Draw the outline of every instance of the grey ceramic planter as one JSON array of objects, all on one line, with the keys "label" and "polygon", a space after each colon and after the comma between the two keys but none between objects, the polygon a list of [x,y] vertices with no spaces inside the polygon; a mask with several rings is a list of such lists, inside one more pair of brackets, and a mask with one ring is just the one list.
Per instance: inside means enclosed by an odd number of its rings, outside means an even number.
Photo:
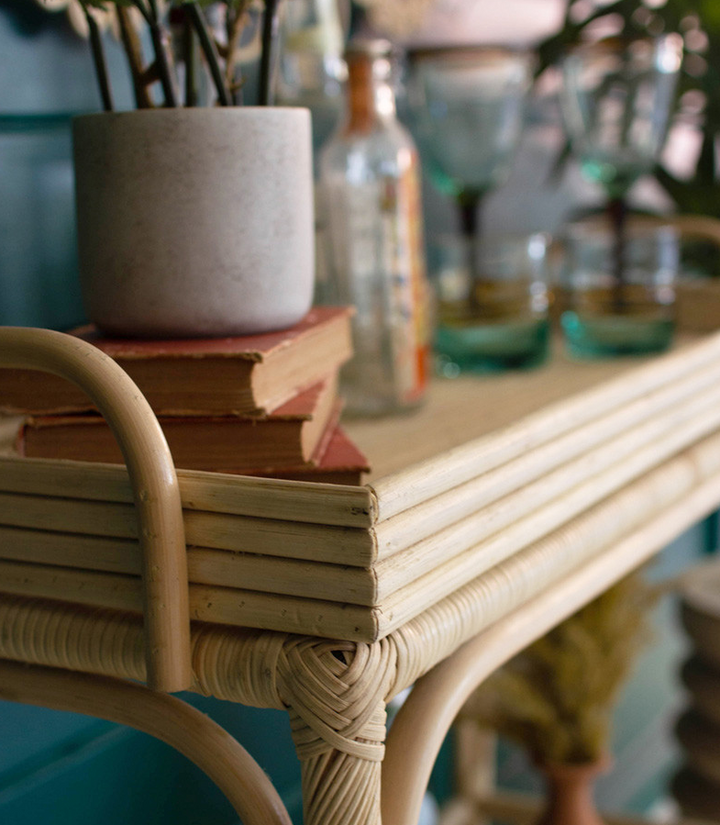
[{"label": "grey ceramic planter", "polygon": [[80,275],[87,315],[107,334],[143,337],[183,337],[239,335],[281,329],[298,321],[311,306],[314,276],[312,161],[309,112],[303,109],[239,107],[234,108],[166,109],[90,115],[76,118],[73,129]]}]

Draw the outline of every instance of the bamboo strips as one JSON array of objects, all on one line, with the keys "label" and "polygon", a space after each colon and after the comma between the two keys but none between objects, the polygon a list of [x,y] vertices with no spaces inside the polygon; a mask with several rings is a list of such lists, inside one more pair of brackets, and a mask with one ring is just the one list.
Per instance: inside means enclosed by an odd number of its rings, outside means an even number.
[{"label": "bamboo strips", "polygon": [[[419,605],[434,601],[550,532],[699,437],[720,426],[720,389],[713,388],[671,408],[568,462],[553,471],[443,529],[422,537],[408,548],[374,562],[373,534],[362,530],[213,514],[195,511],[185,512],[190,578],[194,583],[382,608],[386,615],[413,616]],[[136,575],[136,544],[119,540],[137,537],[131,505],[0,494],[0,521],[8,526],[0,530],[0,558]],[[473,510],[460,495],[456,504],[446,503],[450,514],[463,507]],[[354,561],[350,566],[335,563],[339,559]],[[376,528],[382,541],[383,524]]]},{"label": "bamboo strips", "polygon": [[[187,540],[202,546],[188,548],[189,577],[192,582],[386,608],[397,599],[407,606],[434,596],[437,579],[444,587],[459,586],[551,531],[660,462],[708,430],[720,426],[720,387],[625,432],[609,445],[603,444],[471,515],[368,568],[323,563],[309,526],[256,520],[255,533],[243,529],[243,518],[195,512],[186,513]],[[102,510],[77,519],[78,526],[98,526],[106,519],[109,538],[49,532],[65,516],[63,500],[31,499],[35,505],[26,515],[22,507],[25,496],[15,496],[4,509],[0,494],[0,520],[36,529],[0,528],[0,558],[137,575],[137,544],[116,537],[133,538],[134,531],[109,530],[116,526],[104,511],[110,506],[95,502],[84,503]],[[268,530],[272,541],[279,526],[288,545],[287,557],[296,552],[315,561],[262,556],[269,543],[263,530]],[[331,555],[342,548],[345,534],[341,528],[327,528],[336,533],[325,549]],[[355,540],[369,536],[361,531],[346,531]],[[271,549],[283,553],[282,541]],[[221,530],[223,518],[229,522]],[[293,526],[297,533],[291,542]]]},{"label": "bamboo strips", "polygon": [[704,399],[705,403],[680,415],[650,422],[629,432],[610,449],[604,445],[478,512],[414,545],[407,550],[383,560],[374,568],[378,578],[378,599],[384,600],[404,585],[425,573],[435,572],[444,579],[453,559],[462,556],[467,560],[472,556],[474,565],[493,566],[499,555],[506,556],[535,540],[669,457],[679,449],[720,426],[720,392],[715,398]]},{"label": "bamboo strips", "polygon": [[[394,513],[399,498],[374,498],[372,490],[193,472],[181,473],[180,484],[190,577],[195,595],[207,587],[207,603],[221,606],[223,619],[196,598],[193,616],[262,627],[260,615],[268,618],[270,628],[310,633],[327,621],[320,635],[338,635],[328,629],[337,620],[354,638],[372,639],[385,635],[479,576],[530,548],[675,454],[720,427],[720,334],[627,373],[580,398],[574,397],[487,438],[408,471],[401,479],[406,486],[422,471],[441,468],[440,479],[424,479],[422,503]],[[102,605],[106,595],[109,607],[127,606],[138,572],[138,529],[127,472],[120,466],[0,458],[0,557],[11,588],[20,587],[17,570],[37,581],[37,596],[64,597],[59,585],[51,586],[53,574],[65,586],[69,568],[77,569],[86,603]],[[403,507],[417,497],[413,489],[403,496]]]},{"label": "bamboo strips", "polygon": [[101,501],[88,501],[9,493],[0,493],[0,523],[12,526],[117,537],[138,538],[137,514],[132,504],[118,504]]},{"label": "bamboo strips", "polygon": [[[714,436],[696,445],[567,524],[553,534],[453,592],[449,597],[426,607],[418,617],[405,623],[392,636],[404,653],[393,693],[405,688],[463,641],[589,559],[596,556],[603,569],[617,578],[707,513],[720,502],[720,436]],[[276,609],[271,612],[268,599],[256,606],[254,593],[191,585],[191,603],[195,609],[194,618],[215,623],[233,624],[230,613],[243,625],[252,626],[252,616],[260,626],[271,629],[284,609],[298,632],[361,641],[372,641],[390,631],[381,611],[360,611],[335,605],[338,616],[327,614],[328,603],[282,597],[271,599]],[[1,562],[0,567],[0,591],[8,592],[5,581],[15,582],[11,589],[21,595],[42,597],[63,592],[67,582],[80,605],[93,602],[82,586],[73,582],[74,572]],[[101,589],[114,593],[115,604],[139,611],[139,598],[132,594],[138,583],[127,577],[94,575],[94,589],[108,603]],[[21,658],[13,638],[0,639],[0,655]],[[217,613],[213,610],[212,597],[220,595]],[[128,579],[119,587],[111,587],[116,579]],[[227,695],[239,701],[247,701],[240,695]],[[615,561],[600,561],[608,554]],[[51,592],[46,585],[55,577]],[[88,630],[93,625],[87,616]]]},{"label": "bamboo strips", "polygon": [[[720,391],[714,389],[693,397],[615,438],[583,454],[524,487],[517,483],[528,473],[527,466],[537,467],[534,453],[463,486],[427,505],[432,517],[414,511],[415,523],[405,523],[405,516],[399,516],[376,526],[380,561],[376,568],[382,597],[406,582],[430,570],[434,563],[445,561],[595,474],[621,461],[636,448],[674,431],[683,432],[685,422],[695,414],[720,402]],[[230,516],[197,511],[185,511],[185,527],[189,545],[364,567],[369,567],[375,559],[375,542],[372,532],[356,529]],[[130,538],[137,536],[131,505],[18,495],[0,494],[0,522],[8,525],[40,529]],[[633,416],[613,414],[610,431],[623,430],[622,426],[639,417],[636,411]],[[587,432],[578,443],[582,446],[602,439]],[[649,398],[652,408],[663,408],[665,399],[654,395]],[[540,456],[539,463],[551,466],[558,463],[557,457]],[[411,545],[394,560],[387,557],[403,547],[403,543]],[[516,490],[497,501],[504,488]],[[713,382],[716,377],[712,372],[702,380]],[[483,496],[493,503],[483,508]],[[445,522],[452,522],[448,527],[438,530]],[[598,424],[601,436],[606,429]],[[466,511],[471,515],[456,519]],[[403,576],[399,582],[392,577]]]},{"label": "bamboo strips", "polygon": [[[377,602],[376,576],[372,570],[336,565],[275,558],[256,554],[231,552],[203,547],[189,547],[187,553],[189,579],[194,583],[234,588],[371,606]],[[82,570],[139,576],[142,568],[138,541],[10,527],[0,527],[0,558],[11,561]]]},{"label": "bamboo strips", "polygon": [[[656,473],[647,471],[650,466],[654,466],[657,447],[650,446],[639,451],[622,465],[580,486],[563,497],[514,524],[488,541],[470,549],[441,567],[398,590],[382,602],[383,615],[392,631],[420,613],[423,608],[418,606],[439,601],[479,575],[505,560],[522,555],[523,548],[539,550],[556,535],[549,530],[564,530],[563,525],[574,525],[572,518],[583,519],[583,512],[589,517],[606,502],[611,513],[615,496],[604,497],[611,491],[619,489],[623,483],[647,473],[637,483],[641,490],[644,481],[650,487],[663,473],[662,467]],[[635,520],[641,513],[641,506],[622,513],[585,540],[592,546],[598,546],[598,542],[609,541],[622,534],[622,530],[639,523]],[[687,428],[693,429],[696,435],[702,435],[705,425],[701,419]],[[667,454],[671,455],[675,452],[668,438],[663,446],[667,445]],[[593,499],[601,503],[587,510],[587,505]],[[720,468],[720,450],[716,454],[718,462],[716,469]],[[635,485],[630,484],[627,489],[631,495]],[[683,437],[676,436],[673,443],[679,443]],[[659,492],[656,500],[661,501],[663,497]]]},{"label": "bamboo strips", "polygon": [[[465,587],[493,594],[492,600],[506,598],[515,599],[563,573],[692,492],[707,479],[713,478],[714,505],[720,496],[720,435],[715,435],[585,510],[587,490],[571,491],[565,499],[554,503],[549,516],[542,510],[514,528],[516,538],[505,540],[506,530],[495,539],[494,556],[491,545],[475,548],[398,591],[375,608],[193,583],[190,588],[191,616],[197,620],[372,642],[409,623],[415,617],[456,594],[462,600]],[[37,564],[0,561],[0,591],[17,595],[73,601],[87,605],[137,612],[140,608],[139,580],[131,576],[63,568]],[[649,446],[635,454],[626,471],[631,478],[649,460],[655,460],[655,451]],[[533,519],[541,524],[545,537],[538,541],[532,540]],[[615,467],[603,483],[616,490],[617,473]],[[702,419],[687,426],[688,432],[702,429]],[[553,517],[560,526],[548,534]],[[669,452],[677,447],[667,439]],[[572,517],[578,507],[583,512]],[[478,577],[477,570],[487,570]]]},{"label": "bamboo strips", "polygon": [[[392,637],[408,653],[394,689],[399,692],[413,684],[420,676],[477,633],[489,627],[550,586],[562,586],[566,593],[570,592],[566,583],[581,578],[585,583],[586,601],[620,579],[717,507],[720,496],[720,474],[697,474],[697,451],[692,450],[658,470],[651,484],[639,483],[571,523],[538,546],[517,555],[458,590],[397,630]],[[657,508],[652,516],[639,517],[638,526],[617,540],[611,540],[598,551],[583,540],[597,531],[602,534],[605,523],[612,520],[620,508],[629,510],[654,499]],[[674,490],[676,496],[671,501],[662,494]],[[694,477],[697,486],[686,487],[689,477]],[[574,593],[573,604],[579,599]]]},{"label": "bamboo strips", "polygon": [[378,499],[378,521],[382,521],[456,487],[576,428],[595,420],[666,385],[670,385],[690,372],[712,364],[720,358],[720,334],[716,333],[698,342],[667,354],[579,394],[552,404],[516,423],[376,481],[371,485]]},{"label": "bamboo strips", "polygon": [[[395,637],[399,644],[406,643],[405,660],[417,654],[418,669],[396,685],[397,690],[414,682],[435,664],[439,665],[417,684],[395,720],[388,739],[383,774],[384,785],[394,791],[383,796],[382,813],[384,819],[400,825],[410,825],[417,820],[420,803],[437,753],[454,718],[472,691],[505,661],[640,565],[672,539],[715,506],[720,492],[720,477],[715,476],[614,544],[610,544],[592,558],[577,559],[578,564],[561,572],[559,568],[521,584],[525,576],[517,577],[518,569],[505,569],[505,574],[514,578],[498,577],[495,592],[488,590],[486,604],[491,605],[494,596],[500,596],[491,609],[485,611],[484,626],[478,610],[481,592],[458,594],[438,612],[406,627]],[[428,652],[428,630],[441,628],[443,637],[433,655]],[[441,618],[458,615],[459,623],[442,625]],[[685,455],[685,461],[692,465],[694,454]],[[677,468],[682,461],[672,463]]]},{"label": "bamboo strips", "polygon": [[[179,469],[177,473],[183,509],[349,527],[366,527],[373,523],[375,510],[374,497],[366,488],[329,484],[269,479]],[[125,503],[133,503],[132,491],[126,469],[118,465],[45,459],[20,459],[16,457],[0,457],[0,491],[57,497]]]},{"label": "bamboo strips", "polygon": [[[240,627],[258,627],[266,629],[307,634],[320,637],[365,640],[377,638],[378,625],[376,610],[350,605],[339,605],[317,599],[306,599],[231,588],[190,584],[190,619]],[[0,592],[14,595],[64,601],[136,614],[142,613],[142,599],[139,579],[131,576],[5,561],[0,561]]]},{"label": "bamboo strips", "polygon": [[[683,405],[702,404],[701,393],[712,393],[720,381],[720,362],[694,373],[673,385],[665,387],[618,409],[600,420],[591,422],[498,467],[425,502],[379,523],[376,527],[379,560],[383,559],[448,526],[541,477],[548,481],[548,473],[599,445],[610,455],[623,456],[616,452],[625,432],[630,428],[666,412],[682,416]],[[620,441],[611,441],[619,435]]]},{"label": "bamboo strips", "polygon": [[[354,528],[311,525],[306,523],[254,518],[197,511],[184,511],[186,544],[233,551],[240,551],[363,567],[368,567],[376,555],[374,536],[369,532]],[[0,525],[68,533],[132,539],[137,538],[137,521],[132,505],[127,504],[0,493]]]},{"label": "bamboo strips", "polygon": [[[661,435],[660,419],[678,427],[684,414],[709,400],[720,376],[720,364],[713,363],[593,421],[413,508],[370,527],[350,527],[291,520],[289,516],[304,505],[304,498],[316,500],[314,512],[317,517],[328,494],[324,486],[200,473],[186,474],[183,498],[185,528],[189,545],[366,568],[414,546],[417,551],[396,564],[410,564],[424,552],[417,545],[444,531],[446,549],[450,541],[455,555],[491,532],[495,504],[515,491],[527,504],[514,508],[515,518],[577,482],[598,461],[622,460],[629,441],[622,433],[635,424],[638,439],[642,433]],[[137,536],[134,517],[129,501],[130,493],[125,473],[120,467],[57,462],[0,460],[0,487],[16,491],[0,494],[0,523],[12,526],[130,538]],[[372,519],[372,498],[366,489],[328,486],[340,508],[337,521],[367,522]],[[220,508],[277,514],[278,518],[226,514]],[[246,495],[256,485],[269,495],[241,507]],[[289,512],[271,505],[275,493],[293,504]],[[117,502],[75,498],[82,495],[111,498]],[[482,524],[479,532],[468,532],[469,523]],[[306,507],[303,514],[307,518],[312,508]],[[63,496],[49,496],[50,490]],[[393,569],[390,561],[383,569]]]}]

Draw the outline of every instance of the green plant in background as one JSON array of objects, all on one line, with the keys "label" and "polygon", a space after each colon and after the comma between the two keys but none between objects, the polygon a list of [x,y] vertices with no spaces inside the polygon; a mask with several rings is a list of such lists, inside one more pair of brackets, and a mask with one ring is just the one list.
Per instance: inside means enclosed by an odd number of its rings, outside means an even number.
[{"label": "green plant in background", "polygon": [[639,652],[650,636],[650,611],[660,591],[647,584],[640,573],[634,573],[607,591],[525,650],[498,671],[480,688],[463,709],[462,716],[524,747],[538,765],[595,763],[608,754],[613,709],[618,693],[635,662]]},{"label": "green plant in background", "polygon": [[[162,107],[198,106],[200,54],[210,76],[218,105],[236,105],[242,102],[243,81],[239,74],[237,64],[238,44],[253,12],[262,11],[262,24],[258,104],[268,105],[271,101],[273,50],[277,37],[279,0],[175,0],[169,5],[161,4],[160,0],[81,0],[88,24],[93,58],[104,110],[113,110],[111,86],[107,69],[101,32],[94,15],[94,9],[114,9],[121,38],[132,79],[137,109],[155,107],[151,86],[160,83]],[[147,31],[152,49],[152,57],[148,62],[143,55],[143,28]],[[216,18],[213,22],[221,21],[224,37],[219,39],[208,17],[214,13]],[[183,79],[183,92],[179,91],[181,75]]]},{"label": "green plant in background", "polygon": [[[685,54],[679,88],[679,107],[677,118],[697,128],[701,136],[701,148],[692,174],[686,179],[680,179],[660,163],[655,170],[656,177],[675,203],[680,213],[714,215],[717,209],[716,183],[718,175],[718,160],[714,146],[720,131],[720,4],[716,0],[603,0],[568,0],[562,29],[538,46],[538,76],[551,66],[556,65],[569,49],[591,35],[594,27],[609,22],[621,36],[647,37],[667,32],[678,32],[683,35]],[[564,148],[560,162],[569,155],[569,147]]]}]

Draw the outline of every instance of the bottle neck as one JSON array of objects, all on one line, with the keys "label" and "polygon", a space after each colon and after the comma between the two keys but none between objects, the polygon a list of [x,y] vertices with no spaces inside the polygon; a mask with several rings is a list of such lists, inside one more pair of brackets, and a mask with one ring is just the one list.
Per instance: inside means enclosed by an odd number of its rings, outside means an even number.
[{"label": "bottle neck", "polygon": [[378,65],[378,60],[366,55],[352,55],[348,60],[348,108],[345,129],[346,133],[368,133],[379,123],[394,119],[396,115],[396,109],[394,92],[384,74],[383,67]]}]

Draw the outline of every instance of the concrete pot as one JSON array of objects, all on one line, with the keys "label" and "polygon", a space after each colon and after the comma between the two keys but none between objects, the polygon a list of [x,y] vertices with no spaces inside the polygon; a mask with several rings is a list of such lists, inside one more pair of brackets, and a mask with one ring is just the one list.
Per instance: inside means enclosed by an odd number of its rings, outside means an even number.
[{"label": "concrete pot", "polygon": [[295,108],[230,107],[226,108],[166,109],[96,114],[77,118],[73,126],[80,280],[88,316],[107,334],[138,337],[187,337],[240,335],[286,328],[300,319],[311,306],[314,276],[312,162],[309,111]]}]

